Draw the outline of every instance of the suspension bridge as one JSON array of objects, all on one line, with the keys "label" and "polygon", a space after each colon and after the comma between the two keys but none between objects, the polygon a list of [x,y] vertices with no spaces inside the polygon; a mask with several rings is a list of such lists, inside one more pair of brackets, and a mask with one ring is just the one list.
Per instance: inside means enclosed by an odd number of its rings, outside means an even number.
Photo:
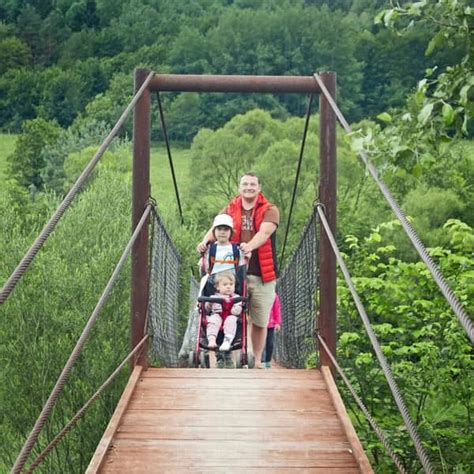
[{"label": "suspension bridge", "polygon": [[[131,112],[134,110],[132,235],[94,309],[12,467],[12,473],[31,472],[37,469],[125,367],[132,367],[130,378],[107,428],[90,462],[87,472],[234,472],[244,470],[248,472],[373,472],[333,380],[338,373],[391,459],[395,470],[407,471],[336,360],[336,266],[340,267],[393,396],[424,472],[435,472],[369,320],[336,242],[336,119],[348,134],[351,130],[336,103],[336,79],[334,73],[326,72],[307,77],[161,75],[145,70],[135,70],[135,95],[109,134],[0,291],[0,304],[15,296],[13,290],[81,188]],[[277,282],[284,318],[276,349],[277,368],[270,371],[238,369],[181,368],[196,341],[196,309],[190,309],[188,327],[181,341],[176,318],[180,288],[181,258],[152,200],[149,181],[151,96],[155,91],[181,217],[181,207],[159,94],[169,91],[214,92],[304,93],[310,96],[295,184],[296,189],[313,96],[320,94],[320,177],[319,196],[296,249]],[[98,317],[129,255],[132,261],[131,300],[131,351],[93,395],[39,454],[33,450],[92,328]],[[365,153],[361,153],[361,159],[400,222],[472,342],[474,333],[471,321]],[[304,362],[315,350],[319,355],[318,369],[304,369]],[[199,284],[191,279],[189,301],[196,301]],[[162,362],[163,368],[148,367],[149,353]]]}]

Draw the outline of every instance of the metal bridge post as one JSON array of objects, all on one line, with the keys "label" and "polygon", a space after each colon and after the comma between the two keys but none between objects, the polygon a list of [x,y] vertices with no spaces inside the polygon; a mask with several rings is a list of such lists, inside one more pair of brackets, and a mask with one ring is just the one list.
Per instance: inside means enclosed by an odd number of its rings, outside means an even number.
[{"label": "metal bridge post", "polygon": [[[132,233],[144,212],[150,193],[150,102],[150,91],[146,89],[134,108],[133,129],[133,182]],[[131,343],[132,349],[140,342],[144,335],[146,317],[148,301],[149,275],[149,244],[148,225],[145,224],[132,249],[131,308]],[[134,75],[134,92],[138,91],[150,72],[144,69],[136,69]],[[147,343],[145,343],[140,354],[133,358],[131,363],[132,368],[137,364],[147,367]]]},{"label": "metal bridge post", "polygon": [[[333,234],[336,235],[336,117],[324,94],[320,94],[320,167],[319,200],[324,206],[324,211]],[[332,249],[323,227],[321,225],[320,232],[320,304],[318,322],[318,330],[334,357],[336,356],[336,257]],[[336,74],[332,72],[321,72],[320,76],[331,96],[335,99],[336,95]],[[324,350],[320,350],[319,365],[328,365],[334,373],[334,367],[329,357]]]}]

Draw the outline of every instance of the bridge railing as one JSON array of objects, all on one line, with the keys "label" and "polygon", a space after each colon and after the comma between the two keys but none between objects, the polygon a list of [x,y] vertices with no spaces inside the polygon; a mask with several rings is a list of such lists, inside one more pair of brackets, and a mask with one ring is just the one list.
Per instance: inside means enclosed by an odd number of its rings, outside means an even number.
[{"label": "bridge railing", "polygon": [[[94,324],[97,320],[126,262],[134,244],[142,231],[148,224],[149,216],[153,206],[150,202],[145,208],[139,221],[93,311],[75,345],[56,382],[16,460],[12,469],[13,473],[21,472],[28,460],[42,430],[67,380],[74,365],[82,350]],[[27,252],[5,283],[0,292],[0,304],[5,302],[59,221],[89,177],[96,165],[120,130],[132,110],[147,88],[154,74],[150,73],[99,148],[69,191]],[[144,349],[149,336],[144,330],[145,335],[119,365],[111,375],[55,437],[33,462],[28,469],[29,473],[42,462],[49,453],[70,430],[85,413],[90,406],[112,381],[124,366]]]},{"label": "bridge railing", "polygon": [[[323,353],[341,375],[362,411],[400,472],[405,472],[403,465],[388,445],[387,439],[368,412],[362,401],[356,394],[338,364],[331,349],[319,332],[318,328],[314,326],[314,334],[311,328],[305,326],[307,318],[298,314],[305,311],[300,305],[302,298],[296,294],[301,292],[301,287],[309,282],[307,288],[310,300],[306,299],[305,306],[310,305],[314,317],[317,311],[316,299],[318,294],[316,277],[319,273],[318,262],[307,249],[316,245],[306,241],[307,229],[315,229],[314,214],[324,229],[325,235],[329,240],[333,252],[351,293],[375,353],[384,373],[396,404],[411,438],[421,464],[425,472],[430,473],[434,472],[415,425],[409,414],[407,407],[366,313],[338,247],[325,214],[323,205],[317,204],[310,218],[300,243],[285,270],[278,285],[284,313],[282,332],[277,339],[277,360],[288,366],[304,366],[305,358],[301,359],[305,346],[310,347],[310,340],[314,335],[314,346],[319,346]],[[376,169],[368,160],[367,155],[364,151],[361,155],[362,160],[379,187],[426,266],[472,342],[474,337],[473,324],[442,275],[439,269],[429,255],[426,249],[384,183],[378,176]],[[319,76],[315,73],[314,78],[346,132],[350,133],[351,129]],[[299,328],[306,327],[305,333],[300,333]]]}]

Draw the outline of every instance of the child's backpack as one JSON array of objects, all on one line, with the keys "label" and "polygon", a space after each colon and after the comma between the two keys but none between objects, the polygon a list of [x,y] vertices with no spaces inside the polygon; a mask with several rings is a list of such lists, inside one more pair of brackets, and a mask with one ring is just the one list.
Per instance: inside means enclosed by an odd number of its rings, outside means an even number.
[{"label": "child's backpack", "polygon": [[[216,257],[217,244],[214,241],[209,248],[208,257],[209,261],[208,262],[208,273],[211,274],[213,269]],[[225,263],[230,263],[234,264],[236,274],[238,268],[240,257],[240,253],[239,244],[235,243],[232,243],[233,260]]]}]

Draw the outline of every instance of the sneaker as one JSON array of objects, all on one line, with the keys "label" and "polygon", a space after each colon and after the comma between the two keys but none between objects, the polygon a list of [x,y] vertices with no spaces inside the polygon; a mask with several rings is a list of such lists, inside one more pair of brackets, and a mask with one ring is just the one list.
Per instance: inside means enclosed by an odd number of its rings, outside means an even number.
[{"label": "sneaker", "polygon": [[227,352],[230,350],[231,346],[231,341],[227,339],[226,338],[219,348],[219,350],[223,352]]},{"label": "sneaker", "polygon": [[216,368],[218,368],[223,369],[225,364],[224,363],[224,359],[222,358],[218,358],[216,361]]}]

